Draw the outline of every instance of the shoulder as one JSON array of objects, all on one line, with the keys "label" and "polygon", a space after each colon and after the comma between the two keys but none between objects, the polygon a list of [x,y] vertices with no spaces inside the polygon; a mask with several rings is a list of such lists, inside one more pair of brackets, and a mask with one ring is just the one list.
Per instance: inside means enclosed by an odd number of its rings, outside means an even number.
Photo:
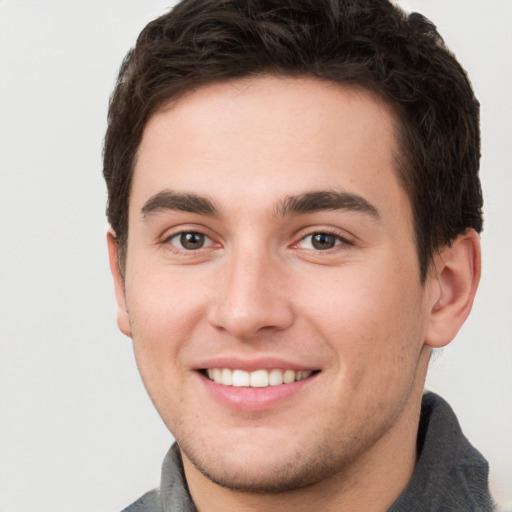
[{"label": "shoulder", "polygon": [[166,511],[181,512],[196,512],[192,499],[188,491],[179,446],[175,443],[170,449],[167,454],[162,465],[161,482],[160,487],[145,494],[131,505],[124,509],[122,512],[162,512]]},{"label": "shoulder", "polygon": [[158,489],[154,489],[156,490],[149,491],[136,501],[122,511],[123,512],[162,512],[163,510],[162,503],[160,498],[160,494]]},{"label": "shoulder", "polygon": [[417,439],[418,457],[416,468],[406,489],[391,508],[389,512],[400,512],[404,511],[427,512],[447,510],[469,510],[483,512],[489,512],[496,509],[488,488],[488,465],[486,460],[470,443],[464,435],[455,414],[447,402],[433,393],[426,393],[423,398]]}]

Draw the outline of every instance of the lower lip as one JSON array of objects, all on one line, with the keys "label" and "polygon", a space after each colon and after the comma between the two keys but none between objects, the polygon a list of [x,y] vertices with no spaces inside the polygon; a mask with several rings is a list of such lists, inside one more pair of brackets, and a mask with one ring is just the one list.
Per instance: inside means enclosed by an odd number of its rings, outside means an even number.
[{"label": "lower lip", "polygon": [[199,374],[200,378],[208,393],[212,395],[215,400],[230,408],[242,411],[262,411],[278,405],[291,399],[296,395],[305,390],[316,378],[318,374],[316,373],[305,379],[287,384],[257,388],[249,387],[241,387],[227,386],[216,383],[203,375]]}]

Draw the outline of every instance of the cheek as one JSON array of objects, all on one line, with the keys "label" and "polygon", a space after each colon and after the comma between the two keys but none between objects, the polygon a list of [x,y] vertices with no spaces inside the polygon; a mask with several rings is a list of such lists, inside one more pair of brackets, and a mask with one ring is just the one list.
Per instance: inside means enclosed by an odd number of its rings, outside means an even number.
[{"label": "cheek", "polygon": [[391,291],[395,288],[380,282],[365,287],[357,278],[353,280],[346,278],[342,286],[334,287],[328,301],[324,295],[320,305],[320,293],[315,327],[329,346],[332,356],[329,370],[332,377],[330,390],[326,391],[329,402],[338,404],[335,417],[343,417],[346,410],[351,410],[351,417],[346,420],[356,431],[371,418],[385,421],[397,414],[414,385],[422,344],[422,328],[420,324],[416,294],[404,287],[400,293]]},{"label": "cheek", "polygon": [[200,281],[194,282],[176,272],[171,272],[168,268],[150,269],[141,274],[131,273],[132,279],[127,280],[126,293],[132,328],[139,332],[143,332],[147,338],[141,341],[155,343],[160,340],[169,342],[173,339],[179,338],[181,334],[189,332],[191,323],[198,319],[204,311],[204,300],[205,294]]},{"label": "cheek", "polygon": [[361,379],[365,367],[375,375],[379,374],[382,378],[388,372],[392,374],[397,365],[408,364],[417,356],[423,343],[423,332],[424,326],[420,302],[420,285],[416,278],[408,279],[393,272],[386,274],[376,268],[374,272],[348,267],[339,272],[310,284],[308,290],[302,289],[296,296],[309,298],[301,306],[304,315],[330,346],[340,365],[345,366],[345,370],[353,374],[354,383]]},{"label": "cheek", "polygon": [[196,287],[188,285],[175,276],[172,279],[168,272],[149,272],[144,275],[131,274],[134,278],[127,282],[126,289],[134,351],[138,367],[148,391],[154,400],[152,389],[167,388],[174,379],[181,379],[181,356],[183,348],[193,336],[204,316],[204,293]]},{"label": "cheek", "polygon": [[331,272],[324,275],[316,275],[314,280],[307,281],[303,280],[303,284],[295,295],[304,314],[317,319],[319,324],[332,331],[333,336],[337,333],[340,337],[376,333],[380,330],[385,330],[393,324],[393,318],[400,309],[400,303],[407,300],[402,291],[397,290],[397,285],[390,286],[387,280],[372,272],[352,267],[341,269],[335,269]]}]

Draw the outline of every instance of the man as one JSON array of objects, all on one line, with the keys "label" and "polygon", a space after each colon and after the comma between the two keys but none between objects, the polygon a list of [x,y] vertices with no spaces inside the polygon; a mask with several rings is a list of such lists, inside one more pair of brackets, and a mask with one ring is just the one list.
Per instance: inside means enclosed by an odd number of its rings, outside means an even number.
[{"label": "man", "polygon": [[480,276],[481,191],[478,176],[479,154],[478,105],[464,71],[445,47],[434,26],[418,14],[408,16],[384,0],[282,1],[186,0],[146,27],[123,64],[110,107],[104,154],[104,172],[108,187],[109,253],[115,283],[120,330],[132,338],[138,367],[152,401],[176,440],[163,463],[161,486],[128,507],[127,511],[312,510],[493,510],[487,486],[487,462],[465,439],[448,404],[433,394],[422,395],[430,352],[451,342],[470,311]]}]

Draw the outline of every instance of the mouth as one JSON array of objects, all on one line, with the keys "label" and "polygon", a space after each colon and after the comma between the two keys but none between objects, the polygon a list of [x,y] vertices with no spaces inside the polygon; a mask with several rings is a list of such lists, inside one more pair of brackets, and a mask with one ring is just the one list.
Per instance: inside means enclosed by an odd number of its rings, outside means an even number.
[{"label": "mouth", "polygon": [[256,388],[262,388],[287,384],[304,380],[319,372],[319,370],[295,370],[289,369],[285,370],[281,369],[258,369],[254,371],[246,371],[241,369],[221,368],[208,368],[200,370],[202,374],[211,381],[224,386]]}]

